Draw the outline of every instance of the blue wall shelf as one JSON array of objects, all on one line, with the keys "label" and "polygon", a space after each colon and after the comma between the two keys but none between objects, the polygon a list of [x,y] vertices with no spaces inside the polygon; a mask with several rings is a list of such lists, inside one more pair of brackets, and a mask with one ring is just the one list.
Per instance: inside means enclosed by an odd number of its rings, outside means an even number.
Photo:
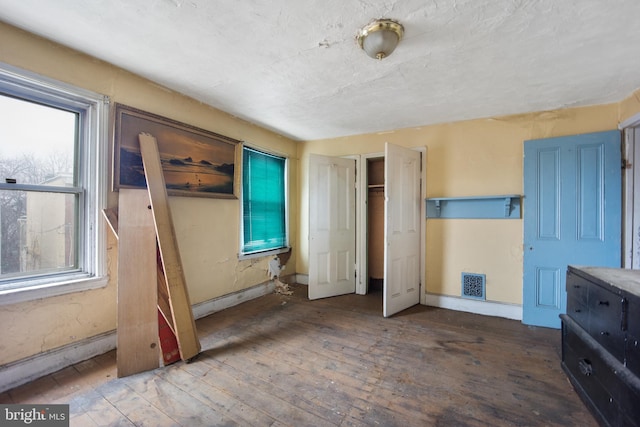
[{"label": "blue wall shelf", "polygon": [[426,215],[428,219],[441,218],[478,219],[519,219],[521,215],[521,195],[497,195],[495,196],[482,196],[439,198],[429,198],[425,200],[426,204]]}]

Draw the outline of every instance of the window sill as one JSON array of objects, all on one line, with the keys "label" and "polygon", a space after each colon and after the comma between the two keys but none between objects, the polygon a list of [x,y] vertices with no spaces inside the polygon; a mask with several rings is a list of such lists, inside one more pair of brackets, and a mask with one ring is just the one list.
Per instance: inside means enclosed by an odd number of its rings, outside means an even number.
[{"label": "window sill", "polygon": [[0,291],[0,306],[25,302],[58,296],[71,293],[101,288],[106,286],[108,282],[108,276],[96,277],[73,279],[67,281],[42,284],[19,288],[4,290]]},{"label": "window sill", "polygon": [[261,257],[265,257],[279,254],[289,252],[291,251],[291,247],[284,247],[282,248],[252,253],[244,254],[239,254],[238,259],[241,260],[251,259]]}]

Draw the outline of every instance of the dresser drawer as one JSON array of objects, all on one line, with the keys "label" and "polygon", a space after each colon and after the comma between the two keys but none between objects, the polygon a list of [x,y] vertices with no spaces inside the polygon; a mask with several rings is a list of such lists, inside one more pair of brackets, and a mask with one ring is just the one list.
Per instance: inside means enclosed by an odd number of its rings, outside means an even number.
[{"label": "dresser drawer", "polygon": [[640,377],[640,338],[637,338],[631,335],[629,335],[626,342],[625,361],[625,365],[631,372]]},{"label": "dresser drawer", "polygon": [[620,415],[621,411],[613,396],[608,391],[602,383],[607,381],[608,372],[601,360],[594,355],[563,322],[562,357],[562,365],[578,394],[593,414],[603,425],[616,426],[620,424]]},{"label": "dresser drawer", "polygon": [[627,329],[629,334],[639,339],[640,339],[640,296],[632,295],[627,293]]},{"label": "dresser drawer", "polygon": [[585,329],[588,329],[589,315],[589,308],[586,299],[584,301],[569,294],[567,298],[567,314],[571,317],[581,326]]},{"label": "dresser drawer", "polygon": [[606,351],[585,331],[581,328],[569,316],[563,316],[562,335],[562,354],[563,366],[576,390],[586,404],[603,424],[612,426],[623,425],[640,426],[640,381],[631,371],[616,360]]},{"label": "dresser drawer", "polygon": [[636,375],[640,377],[640,297],[634,295],[628,294],[627,307],[627,334],[625,356],[625,363],[628,369]]},{"label": "dresser drawer", "polygon": [[625,337],[625,332],[623,329],[624,320],[623,301],[622,297],[596,285],[591,285],[589,289],[588,302],[589,300],[589,324],[588,331],[593,338],[597,341],[619,361],[624,363]]},{"label": "dresser drawer", "polygon": [[588,295],[588,291],[590,284],[590,282],[584,278],[576,274],[570,270],[567,272],[566,283],[566,288],[568,297],[575,299],[576,302],[580,304],[587,305]]}]

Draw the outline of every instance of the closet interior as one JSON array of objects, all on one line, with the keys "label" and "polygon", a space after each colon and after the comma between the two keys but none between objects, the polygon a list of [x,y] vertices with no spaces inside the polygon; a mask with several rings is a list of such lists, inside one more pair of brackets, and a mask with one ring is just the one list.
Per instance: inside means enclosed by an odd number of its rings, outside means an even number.
[{"label": "closet interior", "polygon": [[367,245],[368,283],[368,292],[382,291],[383,287],[384,267],[384,195],[385,187],[384,158],[367,159],[367,181],[368,185],[367,204],[367,226],[368,224]]}]

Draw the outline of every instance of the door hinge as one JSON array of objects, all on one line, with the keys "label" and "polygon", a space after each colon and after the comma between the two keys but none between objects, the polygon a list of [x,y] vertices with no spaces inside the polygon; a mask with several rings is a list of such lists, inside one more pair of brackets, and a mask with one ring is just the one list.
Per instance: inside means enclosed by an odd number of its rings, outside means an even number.
[{"label": "door hinge", "polygon": [[633,164],[626,159],[622,159],[622,169],[631,169]]}]

